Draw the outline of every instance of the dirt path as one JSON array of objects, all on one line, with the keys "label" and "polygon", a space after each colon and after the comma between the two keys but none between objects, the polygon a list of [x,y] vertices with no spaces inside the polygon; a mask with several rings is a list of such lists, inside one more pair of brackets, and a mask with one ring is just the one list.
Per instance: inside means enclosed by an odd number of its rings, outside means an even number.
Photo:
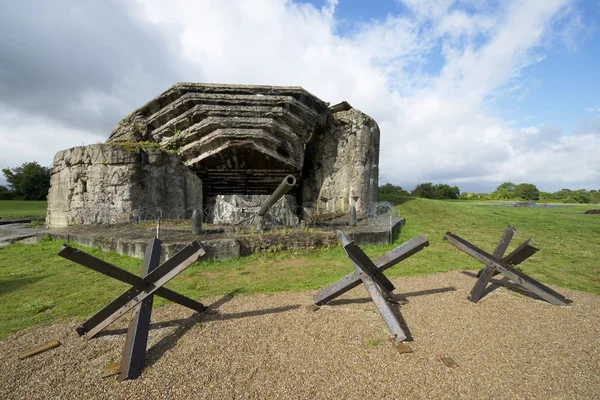
[{"label": "dirt path", "polygon": [[[496,290],[476,305],[465,299],[475,279],[464,273],[455,271],[436,275],[392,280],[409,301],[401,310],[413,336],[412,354],[398,354],[389,341],[386,326],[361,287],[315,312],[308,309],[313,292],[203,299],[206,304],[217,302],[218,313],[198,316],[179,306],[171,305],[155,310],[149,346],[149,365],[140,379],[121,383],[115,377],[104,379],[99,377],[107,363],[120,359],[127,320],[120,321],[102,336],[88,341],[77,336],[73,329],[76,323],[42,327],[18,333],[0,342],[0,398],[114,398],[143,399],[166,398],[301,398],[305,399],[332,398],[344,399],[411,398],[494,398],[585,399],[600,398],[600,296],[556,288],[575,302],[569,307],[558,307],[517,294],[503,288]],[[62,347],[20,362],[16,357],[21,350],[55,339],[63,343]],[[440,358],[446,356],[454,358],[459,368],[447,368]]]}]

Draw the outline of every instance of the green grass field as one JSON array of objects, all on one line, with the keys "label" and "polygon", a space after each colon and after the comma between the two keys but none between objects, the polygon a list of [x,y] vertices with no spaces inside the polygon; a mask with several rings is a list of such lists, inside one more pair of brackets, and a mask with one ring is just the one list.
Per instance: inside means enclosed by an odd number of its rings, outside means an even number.
[{"label": "green grass field", "polygon": [[32,201],[10,200],[0,200],[0,219],[32,217],[44,217],[46,213],[47,201]]},{"label": "green grass field", "polygon": [[[393,277],[418,275],[458,269],[478,270],[482,265],[442,240],[446,231],[450,231],[491,252],[494,248],[505,227],[510,224],[518,228],[509,252],[529,237],[533,237],[535,246],[542,250],[520,265],[523,271],[546,283],[600,294],[600,215],[583,215],[584,211],[592,207],[582,205],[568,208],[531,208],[497,207],[474,202],[413,199],[399,206],[401,214],[406,217],[407,223],[394,245],[366,247],[365,252],[373,258],[421,233],[428,237],[431,246],[389,270],[386,275]],[[108,303],[129,286],[58,257],[61,242],[48,241],[33,245],[11,245],[0,249],[0,337],[30,326],[75,317],[83,320]],[[229,293],[244,294],[317,289],[335,281],[352,270],[342,248],[338,247],[309,252],[303,251],[256,255],[224,262],[208,262],[194,264],[166,285],[201,302],[204,297]],[[137,274],[142,261],[112,253],[104,253],[91,249],[85,249],[94,255]],[[156,304],[166,304],[164,300],[156,298]]]}]

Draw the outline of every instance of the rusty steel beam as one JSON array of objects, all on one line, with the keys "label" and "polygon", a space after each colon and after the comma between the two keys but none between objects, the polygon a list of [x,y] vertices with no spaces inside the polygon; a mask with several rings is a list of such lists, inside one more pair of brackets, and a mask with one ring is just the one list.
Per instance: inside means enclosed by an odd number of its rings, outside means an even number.
[{"label": "rusty steel beam", "polygon": [[139,283],[135,285],[120,296],[82,325],[86,331],[86,337],[92,338],[103,329],[115,321],[140,302],[152,294],[158,289],[186,268],[197,260],[199,256],[205,254],[203,249],[199,241],[194,241],[142,279]]},{"label": "rusty steel beam", "polygon": [[[488,284],[492,277],[499,273],[493,266],[488,264],[485,268],[478,273],[478,279],[471,291],[468,297],[468,299],[476,303],[480,300]],[[505,230],[501,238],[494,251],[493,256],[497,258],[502,258],[508,247],[515,233],[515,228],[509,225]]]},{"label": "rusty steel beam", "polygon": [[487,265],[493,266],[495,270],[500,272],[507,278],[518,284],[539,297],[555,305],[567,305],[569,301],[565,297],[548,287],[518,270],[502,260],[497,258],[454,234],[447,232],[443,239],[447,242],[468,255]]},{"label": "rusty steel beam", "polygon": [[[406,340],[407,336],[402,327],[400,322],[391,307],[390,302],[395,302],[392,293],[394,286],[381,271],[395,264],[399,258],[406,258],[405,254],[413,252],[420,246],[419,251],[423,246],[428,241],[422,237],[410,246],[399,247],[381,259],[378,267],[362,250],[341,231],[337,231],[337,236],[352,264],[355,272],[319,292],[315,298],[317,304],[324,300],[328,301],[357,286],[362,282],[393,336],[396,343],[400,343]],[[393,252],[401,248],[401,252]]]},{"label": "rusty steel beam", "polygon": [[[378,311],[384,320],[393,336],[396,343],[400,343],[406,340],[407,336],[403,329],[397,316],[392,309],[390,303],[395,301],[391,292],[394,290],[394,286],[385,275],[382,274],[383,269],[375,265],[363,251],[341,231],[337,231],[337,235],[353,265],[354,271],[349,277],[358,276],[358,284],[362,283],[368,292]],[[324,291],[330,296],[336,292],[339,293],[340,289],[333,284]],[[404,252],[392,259],[388,259],[390,264],[397,258],[401,257]],[[344,281],[346,287],[350,286],[348,281]]]},{"label": "rusty steel beam", "polygon": [[467,298],[472,302],[476,303],[482,298],[486,288],[492,277],[497,273],[496,269],[492,266],[487,266],[481,271],[475,284],[471,290]]},{"label": "rusty steel beam", "polygon": [[[127,334],[120,367],[120,380],[131,379],[135,379],[139,377],[143,368],[144,364],[153,303],[153,295],[150,295],[134,307]],[[154,238],[146,248],[142,268],[139,277],[144,278],[159,266],[162,248],[161,247],[162,242],[158,238]]]},{"label": "rusty steel beam", "polygon": [[499,242],[494,251],[493,256],[497,258],[502,258],[508,247],[513,237],[516,230],[513,226],[508,226],[505,230]]},{"label": "rusty steel beam", "polygon": [[[493,255],[497,258],[501,258],[505,262],[515,266],[521,263],[536,253],[536,252],[540,250],[530,245],[532,239],[531,238],[519,246],[512,252],[507,256],[503,258],[502,257],[507,247],[504,248],[504,252],[496,254],[498,250],[499,252],[498,246]],[[515,231],[515,227],[507,227],[503,236],[501,239],[501,243],[504,243],[506,241],[505,236],[509,230],[511,230],[509,244]],[[479,277],[483,273],[483,269],[478,272],[477,277]],[[499,274],[496,270],[492,276]],[[500,243],[497,245],[500,246]]]},{"label": "rusty steel beam", "polygon": [[395,288],[389,279],[383,274],[360,248],[352,241],[343,247],[344,248],[349,258],[352,260],[353,264],[359,266],[361,270],[365,273],[382,288],[389,292],[393,291]]},{"label": "rusty steel beam", "polygon": [[387,300],[381,292],[380,288],[368,274],[365,270],[360,267],[360,265],[354,264],[355,271],[359,276],[362,282],[370,295],[380,314],[384,320],[390,331],[394,336],[397,344],[407,339],[407,336],[402,328],[400,323],[391,308]]},{"label": "rusty steel beam", "polygon": [[[539,251],[539,249],[534,247],[530,243],[532,239],[530,238],[519,246],[512,252],[508,255],[502,258],[502,261],[513,266],[515,266],[521,263]],[[478,272],[477,277],[479,277],[483,271],[483,269]],[[494,276],[500,273],[495,272],[493,276]]]},{"label": "rusty steel beam", "polygon": [[203,311],[207,308],[201,304],[162,287],[169,281],[198,259],[205,252],[200,242],[195,240],[161,265],[162,241],[158,239],[159,225],[157,225],[157,235],[146,247],[142,266],[139,277],[65,245],[58,254],[65,258],[124,282],[130,283],[132,287],[85,322],[77,330],[80,335],[86,334],[89,339],[133,308],[119,370],[121,380],[134,379],[140,376],[144,365],[149,332],[154,294],[162,293],[165,298],[175,299],[184,305],[190,305]]},{"label": "rusty steel beam", "polygon": [[[427,238],[423,234],[400,245],[391,251],[380,257],[373,262],[378,270],[383,271],[410,257],[429,245]],[[360,285],[362,281],[359,274],[355,271],[327,287],[322,289],[314,296],[313,300],[317,306],[323,305],[339,296]],[[350,241],[343,233],[338,232],[338,238],[343,246],[347,245]]]},{"label": "rusty steel beam", "polygon": [[530,244],[532,239],[530,238],[518,247],[516,249],[503,259],[503,261],[512,265],[515,266],[521,263],[536,253],[539,249],[534,247]]},{"label": "rusty steel beam", "polygon": [[[64,258],[96,271],[120,281],[132,285],[137,285],[143,279],[135,275],[77,249],[64,244],[58,254],[58,255]],[[154,292],[154,294],[181,305],[199,312],[205,311],[208,308],[202,304],[187,297],[179,294],[167,288],[162,287]],[[84,335],[88,331],[83,327],[78,327],[77,331],[80,335]]]}]

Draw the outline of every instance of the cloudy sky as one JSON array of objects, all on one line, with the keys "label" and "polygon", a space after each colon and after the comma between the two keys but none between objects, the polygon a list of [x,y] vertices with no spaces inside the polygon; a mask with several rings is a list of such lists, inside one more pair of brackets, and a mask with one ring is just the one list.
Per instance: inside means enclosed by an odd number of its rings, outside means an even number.
[{"label": "cloudy sky", "polygon": [[105,141],[117,121],[178,81],[282,85],[299,85],[332,104],[345,100],[375,118],[381,129],[380,183],[392,182],[411,190],[419,181],[456,184],[463,191],[490,191],[503,181],[535,183],[542,191],[600,187],[600,0],[513,0],[507,1],[461,0],[316,0],[308,1],[262,0],[22,0],[0,2],[0,167],[14,167],[33,160],[49,166],[56,152],[69,147]]}]

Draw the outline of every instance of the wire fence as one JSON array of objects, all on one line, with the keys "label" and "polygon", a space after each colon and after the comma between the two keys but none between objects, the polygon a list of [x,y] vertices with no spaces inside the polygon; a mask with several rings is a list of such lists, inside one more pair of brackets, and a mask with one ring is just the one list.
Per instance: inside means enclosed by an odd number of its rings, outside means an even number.
[{"label": "wire fence", "polygon": [[[300,207],[289,206],[268,211],[261,219],[258,215],[259,206],[249,205],[239,208],[225,217],[223,212],[214,206],[209,205],[198,211],[201,215],[203,225],[213,225],[223,227],[228,227],[233,230],[263,230],[289,228],[308,228],[337,229],[349,225],[350,221],[349,212],[335,212],[315,214],[311,210]],[[110,225],[130,225],[134,227],[142,225],[153,225],[160,219],[162,228],[181,229],[190,229],[195,208],[178,208],[144,207],[137,208],[132,211],[121,210],[112,206],[107,206],[94,209],[94,214],[90,216],[90,223]],[[366,205],[356,216],[356,225],[383,228],[391,228],[401,217],[399,208],[388,202],[377,202]]]}]

